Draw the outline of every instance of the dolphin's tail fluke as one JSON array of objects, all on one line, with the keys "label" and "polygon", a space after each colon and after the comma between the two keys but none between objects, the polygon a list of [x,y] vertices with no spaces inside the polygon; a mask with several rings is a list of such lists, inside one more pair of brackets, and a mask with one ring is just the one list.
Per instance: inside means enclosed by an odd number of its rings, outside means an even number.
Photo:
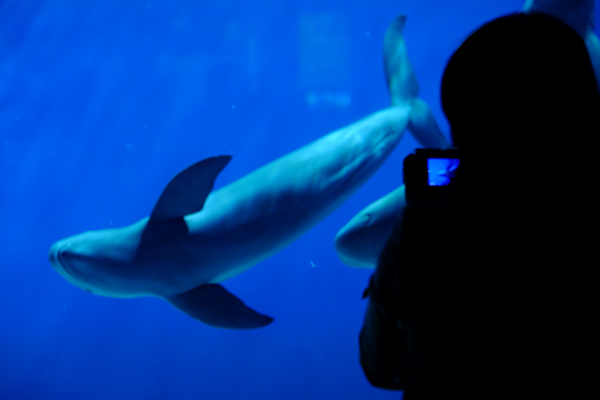
[{"label": "dolphin's tail fluke", "polygon": [[413,100],[417,95],[419,91],[419,86],[413,69],[407,55],[406,45],[402,34],[407,16],[401,15],[391,23],[386,32],[384,42],[384,66],[387,85],[393,107],[402,104],[406,104]]},{"label": "dolphin's tail fluke", "polygon": [[384,42],[384,69],[392,106],[411,104],[412,110],[408,127],[413,136],[421,146],[428,148],[449,148],[450,144],[442,133],[428,105],[422,100],[417,98],[419,86],[415,73],[408,57],[406,45],[403,35],[403,31],[406,21],[406,16],[401,15],[392,22],[386,32]]},{"label": "dolphin's tail fluke", "polygon": [[417,98],[412,103],[413,107],[411,113],[408,128],[412,135],[419,144],[425,148],[432,148],[447,149],[451,147],[450,143],[443,134],[438,125],[429,107],[425,101]]},{"label": "dolphin's tail fluke", "polygon": [[600,42],[598,38],[595,33],[591,29],[586,33],[585,40],[586,45],[590,57],[598,85],[600,89]]}]

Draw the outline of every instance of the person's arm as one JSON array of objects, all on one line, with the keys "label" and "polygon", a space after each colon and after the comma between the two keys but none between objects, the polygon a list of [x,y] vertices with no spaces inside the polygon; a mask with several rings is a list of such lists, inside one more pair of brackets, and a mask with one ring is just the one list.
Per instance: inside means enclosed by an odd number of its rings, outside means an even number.
[{"label": "person's arm", "polygon": [[365,297],[369,296],[369,302],[359,339],[360,345],[360,362],[366,377],[372,385],[381,388],[395,390],[400,390],[404,389],[406,381],[404,365],[406,356],[406,334],[401,328],[395,312],[393,291],[395,284],[395,258],[397,247],[397,226],[387,243],[382,253],[376,270],[371,278],[369,286],[365,292]]}]

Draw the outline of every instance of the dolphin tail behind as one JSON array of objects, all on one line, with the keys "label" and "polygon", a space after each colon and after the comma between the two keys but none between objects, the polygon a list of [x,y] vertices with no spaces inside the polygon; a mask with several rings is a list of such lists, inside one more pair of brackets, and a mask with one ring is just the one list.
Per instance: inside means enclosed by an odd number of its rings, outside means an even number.
[{"label": "dolphin tail behind", "polygon": [[408,58],[406,45],[402,34],[407,16],[401,15],[394,20],[387,29],[384,40],[384,67],[387,85],[391,100],[392,106],[409,103],[416,97],[419,91],[419,87],[417,79],[411,64]]},{"label": "dolphin tail behind", "polygon": [[600,42],[598,38],[594,32],[590,29],[586,34],[586,36],[584,37],[586,45],[594,71],[599,89],[600,87]]},{"label": "dolphin tail behind", "polygon": [[429,107],[426,102],[420,99],[415,99],[412,103],[413,106],[411,112],[408,128],[415,139],[419,144],[425,148],[433,148],[446,149],[452,147],[441,131]]},{"label": "dolphin tail behind", "polygon": [[419,85],[413,68],[408,57],[406,45],[403,35],[403,31],[407,16],[401,15],[392,22],[386,32],[384,42],[384,63],[385,75],[392,106],[396,106],[404,104],[412,104],[412,109],[408,129],[421,146],[428,148],[449,148],[450,144],[441,132],[429,107],[423,100],[417,98],[419,90]]},{"label": "dolphin tail behind", "polygon": [[193,318],[213,327],[233,329],[250,329],[263,327],[271,323],[273,318],[260,314],[246,306],[242,301],[230,293],[219,284],[205,284],[187,292],[171,297],[167,299],[170,303]]}]

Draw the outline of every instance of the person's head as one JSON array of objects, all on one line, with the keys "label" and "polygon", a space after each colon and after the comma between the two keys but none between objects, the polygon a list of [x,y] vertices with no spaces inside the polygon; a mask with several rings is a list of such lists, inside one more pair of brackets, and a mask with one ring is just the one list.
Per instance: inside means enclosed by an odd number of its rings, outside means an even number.
[{"label": "person's head", "polygon": [[[484,164],[498,166],[499,170],[513,169],[509,174],[514,175],[520,172],[533,175],[548,167],[556,172],[564,166],[562,160],[579,150],[594,146],[600,133],[600,98],[597,84],[584,41],[577,33],[558,19],[542,14],[515,14],[496,19],[480,28],[468,37],[450,59],[443,76],[441,92],[443,109],[450,123],[454,145],[477,158],[492,156]],[[551,160],[553,165],[537,165]],[[573,174],[566,168],[565,175]]]}]

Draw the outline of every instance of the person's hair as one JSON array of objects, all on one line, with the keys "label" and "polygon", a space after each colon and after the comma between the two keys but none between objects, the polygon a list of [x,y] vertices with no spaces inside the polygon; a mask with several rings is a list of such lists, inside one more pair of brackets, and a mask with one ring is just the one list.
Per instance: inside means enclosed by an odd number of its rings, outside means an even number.
[{"label": "person's hair", "polygon": [[480,161],[497,173],[509,175],[512,180],[524,175],[537,180],[536,172],[551,176],[545,184],[573,177],[578,169],[586,166],[578,157],[584,155],[597,157],[589,150],[595,147],[600,133],[600,97],[594,71],[583,39],[571,28],[556,18],[541,14],[515,14],[499,18],[483,26],[468,37],[450,59],[443,76],[441,91],[443,109],[450,123],[454,146],[480,156]]}]

